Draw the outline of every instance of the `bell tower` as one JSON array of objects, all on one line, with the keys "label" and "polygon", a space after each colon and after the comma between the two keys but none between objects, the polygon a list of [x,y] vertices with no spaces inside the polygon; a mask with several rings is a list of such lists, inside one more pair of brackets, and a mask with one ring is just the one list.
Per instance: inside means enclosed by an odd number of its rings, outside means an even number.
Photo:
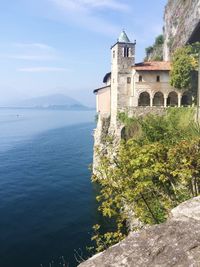
[{"label": "bell tower", "polygon": [[111,124],[116,124],[117,120],[117,114],[120,109],[124,109],[130,107],[131,86],[133,82],[132,79],[132,67],[135,63],[135,48],[136,42],[131,42],[128,37],[125,31],[123,30],[119,37],[117,41],[111,48]]}]

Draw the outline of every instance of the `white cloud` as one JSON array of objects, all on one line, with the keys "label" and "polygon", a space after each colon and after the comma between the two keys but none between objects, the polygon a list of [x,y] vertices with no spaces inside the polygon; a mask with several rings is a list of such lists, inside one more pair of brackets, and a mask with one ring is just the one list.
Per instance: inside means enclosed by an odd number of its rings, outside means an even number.
[{"label": "white cloud", "polygon": [[3,59],[12,59],[16,60],[33,61],[49,61],[53,60],[58,59],[56,56],[50,55],[45,55],[39,54],[41,55],[37,54],[39,55],[31,54],[16,54],[12,53],[10,54],[0,54],[0,58]]},{"label": "white cloud", "polygon": [[57,12],[56,16],[58,20],[69,21],[78,26],[84,28],[91,30],[95,32],[102,33],[106,35],[111,35],[116,36],[122,28],[122,25],[118,25],[112,21],[109,17],[105,18],[105,13],[103,12],[108,10],[113,12],[119,15],[123,13],[126,13],[130,11],[130,6],[124,2],[117,0],[45,0],[50,3],[51,3],[54,10],[54,15],[56,11]]},{"label": "white cloud", "polygon": [[62,8],[65,8],[66,10],[85,11],[91,11],[94,9],[100,9],[98,8],[105,9],[110,9],[115,10],[126,11],[130,8],[129,7],[128,5],[124,3],[120,3],[119,1],[115,0],[50,0],[54,3]]},{"label": "white cloud", "polygon": [[43,43],[14,43],[13,45],[16,47],[24,49],[36,49],[48,51],[55,51],[55,49],[53,47]]},{"label": "white cloud", "polygon": [[6,53],[1,53],[0,56],[1,59],[12,59],[16,60],[33,61],[49,61],[59,59],[58,53],[55,48],[46,44],[40,43],[15,43],[8,46],[8,52]]},{"label": "white cloud", "polygon": [[69,70],[65,68],[55,67],[27,67],[25,68],[20,68],[16,71],[23,72],[28,72],[32,73],[41,72],[65,72]]}]

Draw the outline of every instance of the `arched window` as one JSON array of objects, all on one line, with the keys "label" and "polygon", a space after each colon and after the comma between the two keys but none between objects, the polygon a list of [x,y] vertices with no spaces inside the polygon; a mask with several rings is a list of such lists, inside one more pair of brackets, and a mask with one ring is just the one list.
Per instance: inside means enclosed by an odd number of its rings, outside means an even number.
[{"label": "arched window", "polygon": [[153,99],[153,106],[164,106],[164,97],[163,93],[159,92],[156,92]]},{"label": "arched window", "polygon": [[174,91],[173,91],[169,93],[167,100],[167,106],[178,106],[178,94]]},{"label": "arched window", "polygon": [[139,82],[142,82],[143,80],[142,75],[139,75]]},{"label": "arched window", "polygon": [[150,96],[148,92],[144,92],[140,94],[138,102],[138,106],[150,106]]}]

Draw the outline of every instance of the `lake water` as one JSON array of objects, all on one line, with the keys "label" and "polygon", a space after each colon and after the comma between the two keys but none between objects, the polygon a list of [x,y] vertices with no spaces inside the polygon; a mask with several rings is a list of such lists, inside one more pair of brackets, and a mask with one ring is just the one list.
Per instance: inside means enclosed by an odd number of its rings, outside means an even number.
[{"label": "lake water", "polygon": [[0,267],[32,267],[49,266],[50,260],[55,262],[57,267],[62,255],[69,264],[69,267],[77,266],[73,250],[77,250],[85,255],[85,247],[90,244],[91,227],[97,220],[98,215],[96,211],[95,191],[90,181],[90,173],[87,167],[92,161],[93,138],[92,134],[95,127],[94,119],[95,111],[57,111],[0,109]]}]

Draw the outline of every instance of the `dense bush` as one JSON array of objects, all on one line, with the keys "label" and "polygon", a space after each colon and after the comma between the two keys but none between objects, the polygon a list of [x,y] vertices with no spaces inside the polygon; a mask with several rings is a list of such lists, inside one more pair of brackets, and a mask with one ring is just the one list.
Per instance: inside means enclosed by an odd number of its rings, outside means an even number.
[{"label": "dense bush", "polygon": [[188,45],[184,47],[177,49],[173,55],[172,60],[172,70],[170,74],[171,77],[170,84],[176,88],[185,90],[186,89],[194,90],[196,89],[197,91],[197,80],[194,81],[195,76],[194,74],[196,70],[197,72],[198,66],[198,61],[200,50],[200,43],[196,43],[192,45]]},{"label": "dense bush", "polygon": [[158,116],[150,115],[143,118],[129,118],[123,113],[119,114],[119,118],[125,126],[126,137],[117,148],[112,146],[112,143],[107,144],[110,148],[110,155],[103,154],[99,151],[100,162],[98,170],[98,175],[93,176],[93,182],[100,184],[100,192],[97,198],[100,204],[99,209],[103,215],[109,218],[114,218],[116,225],[115,231],[107,233],[101,233],[100,226],[96,225],[93,239],[97,244],[97,251],[100,251],[124,238],[128,232],[126,222],[128,218],[124,208],[128,206],[134,211],[135,217],[145,224],[155,224],[164,222],[168,216],[170,210],[181,202],[198,195],[200,188],[200,136],[199,125],[194,122],[194,110],[190,108],[170,108],[165,116]]}]

